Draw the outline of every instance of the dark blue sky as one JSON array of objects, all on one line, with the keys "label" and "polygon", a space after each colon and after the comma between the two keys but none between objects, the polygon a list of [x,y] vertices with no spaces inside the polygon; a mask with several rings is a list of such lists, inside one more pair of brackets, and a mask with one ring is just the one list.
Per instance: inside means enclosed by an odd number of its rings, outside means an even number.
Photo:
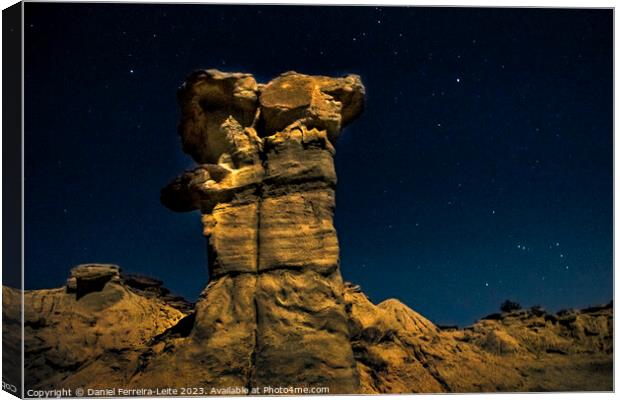
[{"label": "dark blue sky", "polygon": [[612,298],[612,183],[613,119],[612,10],[217,6],[192,5],[46,4],[27,3],[25,16],[26,270],[26,288],[60,287],[73,265],[85,262],[112,262],[129,272],[149,274],[163,279],[168,287],[193,300],[207,283],[206,246],[198,214],[175,214],[159,204],[159,189],[194,161],[182,153],[177,131],[176,89],[190,71],[200,68],[250,72],[263,82],[287,70],[323,75],[360,74],[368,90],[365,114],[343,132],[337,146],[338,183],[336,221],[341,247],[341,262],[344,279],[360,284],[374,302],[395,296],[435,322],[466,324],[496,309],[506,297],[530,306],[538,303],[552,310],[606,302]]}]

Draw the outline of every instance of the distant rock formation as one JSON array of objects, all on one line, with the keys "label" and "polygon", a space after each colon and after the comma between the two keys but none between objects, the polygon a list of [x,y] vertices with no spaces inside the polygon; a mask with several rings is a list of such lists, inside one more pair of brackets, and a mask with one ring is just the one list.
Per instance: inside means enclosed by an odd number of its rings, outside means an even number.
[{"label": "distant rock formation", "polygon": [[333,159],[335,142],[342,128],[363,110],[364,88],[358,76],[352,75],[342,78],[311,76],[291,72],[283,74],[265,85],[258,85],[252,75],[207,70],[194,72],[178,92],[182,115],[179,130],[185,151],[201,165],[183,174],[162,190],[161,202],[174,211],[201,210],[205,234],[208,238],[210,283],[197,305],[196,320],[192,336],[201,345],[192,358],[217,365],[203,378],[208,385],[253,387],[276,386],[328,386],[333,394],[358,392],[359,382],[349,336],[339,264],[339,248],[333,221],[336,178]]},{"label": "distant rock formation", "polygon": [[576,391],[613,391],[613,304],[553,314],[536,307],[493,315],[491,319],[482,319],[471,326],[460,329],[453,327],[441,329],[397,300],[390,299],[375,305],[357,288],[347,284],[345,291],[345,302],[349,311],[351,340],[360,376],[362,393],[456,392],[460,393],[481,392]]}]

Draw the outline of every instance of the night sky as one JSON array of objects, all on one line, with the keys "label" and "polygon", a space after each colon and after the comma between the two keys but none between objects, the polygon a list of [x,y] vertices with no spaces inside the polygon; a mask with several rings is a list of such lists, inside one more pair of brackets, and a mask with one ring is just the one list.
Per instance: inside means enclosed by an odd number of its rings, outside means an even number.
[{"label": "night sky", "polygon": [[336,220],[341,249],[341,268],[345,279],[359,284],[375,303],[394,296],[437,323],[463,325],[494,311],[507,297],[526,306],[541,305],[550,310],[609,302],[612,298],[613,126],[612,10],[487,9],[80,4],[25,4],[25,119],[25,276],[27,289],[62,286],[72,265],[87,262],[118,263],[125,271],[157,276],[172,290],[194,301],[207,282],[206,242],[197,213],[178,214],[159,205],[159,189],[194,162],[182,152],[177,130],[176,89],[191,70],[203,68],[250,72],[262,83],[287,70],[337,76],[349,73],[360,74],[367,89],[366,112],[343,132],[337,145],[338,182]]}]

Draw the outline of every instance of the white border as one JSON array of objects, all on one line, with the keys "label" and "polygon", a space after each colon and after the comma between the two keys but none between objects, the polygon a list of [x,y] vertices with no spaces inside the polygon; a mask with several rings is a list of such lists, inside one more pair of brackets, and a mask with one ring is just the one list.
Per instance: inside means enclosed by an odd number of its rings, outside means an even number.
[{"label": "white border", "polygon": [[[123,1],[129,3],[208,4],[290,4],[299,5],[303,4],[324,5],[379,5],[383,7],[394,6],[431,6],[448,7],[452,6],[471,7],[546,7],[569,8],[615,8],[615,1],[604,1],[598,0],[582,1],[574,0],[554,1],[550,0],[540,1],[490,1],[486,0],[470,1],[457,0],[445,1],[438,1],[426,0],[419,2],[400,0],[394,0],[387,2],[360,0],[339,0],[334,2],[324,1],[302,1],[296,0],[280,1],[276,0],[266,1],[217,1],[198,1],[194,0],[176,1],[154,0],[150,1]],[[571,393],[556,393],[540,394],[536,393],[518,394],[459,394],[449,395],[451,399],[472,399],[492,397],[500,397],[507,400],[540,398],[549,399],[610,399],[615,397],[613,393]],[[614,139],[615,139],[615,118],[620,110],[615,100],[618,84],[615,78],[617,71],[615,46],[618,41],[618,33],[615,28],[615,14],[614,16]],[[619,220],[615,212],[620,203],[616,193],[615,179],[619,172],[619,168],[615,161],[615,155],[620,145],[614,140],[614,232]],[[371,397],[380,399],[413,398],[413,395],[380,395]],[[616,332],[620,333],[618,319],[614,318],[614,347],[617,348]],[[365,399],[369,396],[330,396],[329,399],[349,399],[354,398]],[[0,0],[0,4],[3,10],[17,2],[9,0]],[[614,265],[615,267],[617,254],[616,249],[620,248],[617,238],[614,234]],[[16,398],[5,392],[0,390],[0,400]],[[81,3],[104,3],[116,1],[63,1]],[[436,398],[443,395],[423,395],[414,396],[421,399]],[[614,368],[614,383],[620,382],[618,368]],[[618,277],[614,268],[614,296],[618,281]],[[22,139],[22,183],[24,173],[23,164],[24,148]],[[22,263],[24,254],[23,231],[22,232]],[[22,97],[22,128],[24,123],[23,101]],[[286,399],[296,399],[297,397],[282,396]],[[22,208],[22,225],[24,222],[24,212]],[[0,233],[0,252],[2,248],[1,233]],[[22,63],[24,56],[22,43]],[[2,203],[0,186],[0,206]],[[0,175],[3,168],[0,162]],[[23,385],[23,368],[22,370],[22,387]],[[614,367],[616,357],[614,351]],[[22,14],[22,29],[23,27],[23,12]],[[2,145],[0,140],[0,155]],[[22,94],[23,92],[23,78],[22,80]],[[22,200],[24,195],[22,186]],[[22,355],[23,353],[23,339],[22,341]],[[0,224],[2,217],[0,212]]]}]

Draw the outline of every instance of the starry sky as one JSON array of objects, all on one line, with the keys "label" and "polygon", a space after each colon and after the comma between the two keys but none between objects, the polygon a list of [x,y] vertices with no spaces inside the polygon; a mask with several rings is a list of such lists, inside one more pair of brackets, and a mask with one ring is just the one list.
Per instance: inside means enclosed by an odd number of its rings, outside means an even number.
[{"label": "starry sky", "polygon": [[25,276],[27,289],[62,286],[72,265],[87,262],[118,263],[125,271],[157,276],[172,290],[194,301],[207,282],[206,248],[198,213],[178,214],[159,204],[159,189],[184,169],[193,167],[193,161],[182,152],[177,132],[176,89],[191,70],[202,68],[252,72],[262,83],[287,70],[336,76],[351,73],[360,74],[368,92],[365,114],[344,130],[337,144],[336,164],[339,179],[335,220],[341,246],[341,269],[346,280],[358,283],[375,303],[394,296],[436,323],[465,325],[496,310],[507,297],[526,306],[541,305],[550,310],[609,302],[613,296],[612,221],[613,205],[612,10],[244,6],[82,4],[26,4],[25,25],[25,207]]}]

